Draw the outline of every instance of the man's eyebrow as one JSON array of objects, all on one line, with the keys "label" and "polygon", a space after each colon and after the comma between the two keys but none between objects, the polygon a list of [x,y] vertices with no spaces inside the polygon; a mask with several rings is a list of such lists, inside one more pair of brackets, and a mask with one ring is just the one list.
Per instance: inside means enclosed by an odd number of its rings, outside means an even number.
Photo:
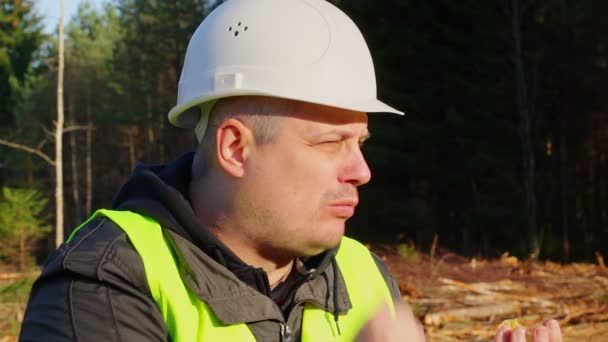
[{"label": "man's eyebrow", "polygon": [[[315,134],[311,137],[314,139],[320,139],[328,136],[345,137],[356,137],[356,133],[353,132],[349,130],[345,130],[341,129],[337,128],[339,129],[333,129]],[[367,130],[358,140],[359,142],[363,142],[371,138],[371,133]]]}]

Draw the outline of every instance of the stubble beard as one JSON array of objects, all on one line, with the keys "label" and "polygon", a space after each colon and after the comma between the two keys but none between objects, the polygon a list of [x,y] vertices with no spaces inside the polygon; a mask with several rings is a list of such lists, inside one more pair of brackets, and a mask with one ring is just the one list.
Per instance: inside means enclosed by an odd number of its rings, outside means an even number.
[{"label": "stubble beard", "polygon": [[[260,206],[253,202],[248,203],[245,209],[248,223],[244,230],[245,237],[255,245],[258,252],[269,256],[274,255],[281,258],[289,258],[315,255],[338,245],[345,231],[345,218],[341,224],[341,230],[336,238],[334,223],[326,222],[327,218],[324,209],[333,202],[348,199],[356,199],[358,195],[357,188],[349,184],[337,190],[329,191],[322,195],[315,209],[300,219],[288,217],[285,213]],[[322,227],[329,223],[332,227]]]}]

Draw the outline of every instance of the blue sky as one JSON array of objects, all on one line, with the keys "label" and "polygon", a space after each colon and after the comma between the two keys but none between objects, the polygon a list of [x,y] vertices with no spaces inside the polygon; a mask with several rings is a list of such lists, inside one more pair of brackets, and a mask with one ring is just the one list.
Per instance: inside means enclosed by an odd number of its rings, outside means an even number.
[{"label": "blue sky", "polygon": [[[60,13],[60,0],[34,0],[38,13],[43,16],[44,22],[45,32],[50,33],[56,32],[55,31],[59,21]],[[102,4],[107,2],[107,0],[64,0],[66,20],[69,20],[75,14],[79,4],[85,2],[89,2],[97,8],[101,8]]]}]

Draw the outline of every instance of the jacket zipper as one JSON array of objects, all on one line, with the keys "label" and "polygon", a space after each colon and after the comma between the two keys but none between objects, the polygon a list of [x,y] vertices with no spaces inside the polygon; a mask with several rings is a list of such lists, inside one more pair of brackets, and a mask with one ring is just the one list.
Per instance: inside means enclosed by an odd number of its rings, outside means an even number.
[{"label": "jacket zipper", "polygon": [[[297,306],[301,305],[305,305],[307,301],[305,300],[303,301],[295,302],[293,306],[289,312],[285,321],[281,323],[280,327],[281,339],[282,342],[293,342],[293,335],[291,330],[289,326],[290,319]],[[312,272],[309,272],[302,282],[298,286],[298,287],[310,279]]]},{"label": "jacket zipper", "polygon": [[284,342],[289,342],[293,341],[293,335],[291,330],[289,326],[290,319],[293,313],[299,305],[305,305],[307,301],[303,301],[295,302],[288,315],[285,322],[281,324],[280,328],[281,332],[281,341]]},{"label": "jacket zipper", "polygon": [[288,324],[286,323],[281,323],[280,331],[281,335],[281,341],[284,342],[292,342],[292,334],[291,329],[290,329]]}]

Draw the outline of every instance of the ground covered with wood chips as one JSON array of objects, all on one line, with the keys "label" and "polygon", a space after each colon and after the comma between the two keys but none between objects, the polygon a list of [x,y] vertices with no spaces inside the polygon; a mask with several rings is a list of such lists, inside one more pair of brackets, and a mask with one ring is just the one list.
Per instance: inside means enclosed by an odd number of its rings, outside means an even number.
[{"label": "ground covered with wood chips", "polygon": [[415,313],[424,324],[429,341],[478,341],[491,340],[500,323],[505,319],[517,318],[522,325],[531,328],[550,318],[557,318],[562,326],[566,341],[591,341],[608,342],[608,271],[601,256],[597,258],[598,264],[573,263],[563,265],[547,261],[521,261],[514,257],[506,255],[496,260],[483,260],[469,259],[446,252],[439,256],[403,254],[397,247],[380,246],[372,248],[387,264],[398,280],[404,298],[412,307]]},{"label": "ground covered with wood chips", "polygon": [[[404,298],[413,308],[416,314],[424,324],[429,341],[482,341],[491,339],[499,324],[505,319],[516,318],[526,327],[533,327],[548,318],[556,318],[561,322],[566,341],[608,342],[608,270],[598,254],[598,264],[573,263],[564,265],[546,261],[522,261],[507,255],[495,260],[483,260],[469,259],[447,252],[439,253],[433,257],[408,250],[404,253],[398,246],[372,246],[372,250],[384,260],[398,280]],[[30,287],[38,272],[18,273],[0,272],[0,342],[15,341]]]}]

